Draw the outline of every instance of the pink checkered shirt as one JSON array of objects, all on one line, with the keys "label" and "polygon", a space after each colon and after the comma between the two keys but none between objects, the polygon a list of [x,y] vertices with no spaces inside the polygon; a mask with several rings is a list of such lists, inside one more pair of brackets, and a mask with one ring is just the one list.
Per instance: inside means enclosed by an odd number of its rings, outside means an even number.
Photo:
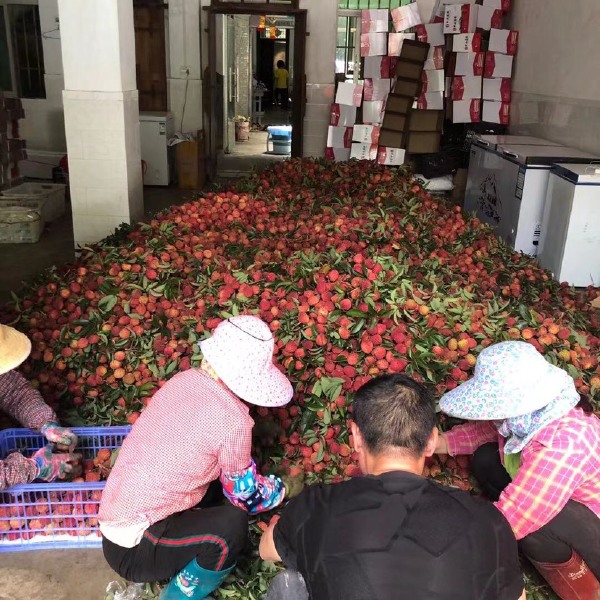
[{"label": "pink checkered shirt", "polygon": [[125,439],[102,496],[99,517],[101,532],[111,541],[125,547],[132,547],[137,544],[146,528],[174,513],[191,508],[201,501],[210,483],[218,478],[221,471],[234,472],[247,468],[251,461],[251,435],[254,422],[250,416],[248,407],[221,384],[203,371],[192,369],[176,375],[158,390]]},{"label": "pink checkered shirt", "polygon": [[[38,431],[47,421],[57,421],[57,417],[50,407],[46,404],[38,391],[18,372],[12,370],[0,376],[0,410],[6,413],[25,427]],[[37,470],[33,462],[25,458],[20,453],[12,453],[4,460],[0,460],[0,490],[18,484],[31,482],[35,477]]]},{"label": "pink checkered shirt", "polygon": [[[496,505],[510,523],[518,540],[542,527],[558,514],[569,500],[574,500],[586,506],[600,518],[600,419],[577,408],[541,429],[521,452],[520,465],[516,476],[502,493]],[[504,438],[499,435],[494,424],[488,421],[459,425],[446,434],[449,453],[453,455],[470,454],[483,444],[490,442],[499,442],[500,456],[503,457]]]}]

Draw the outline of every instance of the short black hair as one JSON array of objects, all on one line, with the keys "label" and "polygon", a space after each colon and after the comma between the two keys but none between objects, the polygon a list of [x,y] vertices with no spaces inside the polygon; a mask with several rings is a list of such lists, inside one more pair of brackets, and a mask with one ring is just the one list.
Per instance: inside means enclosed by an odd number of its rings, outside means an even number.
[{"label": "short black hair", "polygon": [[285,62],[282,60],[278,60],[277,65],[278,68],[285,68]]},{"label": "short black hair", "polygon": [[436,423],[435,402],[433,396],[426,387],[407,376],[398,374],[390,374],[376,377],[359,388],[355,395],[353,406],[353,418],[360,431],[367,449],[374,454],[378,454],[387,449],[405,450],[418,458],[422,455]]}]

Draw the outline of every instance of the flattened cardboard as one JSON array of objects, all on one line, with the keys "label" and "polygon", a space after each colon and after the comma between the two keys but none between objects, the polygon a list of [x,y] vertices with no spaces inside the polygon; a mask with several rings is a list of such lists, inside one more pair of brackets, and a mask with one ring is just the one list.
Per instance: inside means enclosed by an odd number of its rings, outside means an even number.
[{"label": "flattened cardboard", "polygon": [[362,101],[363,89],[363,84],[356,84],[348,82],[339,82],[335,99],[337,104],[349,105],[350,106],[360,107]]},{"label": "flattened cardboard", "polygon": [[501,9],[503,13],[509,12],[511,8],[511,0],[483,0],[483,6],[492,8],[497,9]]},{"label": "flattened cardboard", "polygon": [[377,144],[379,139],[380,131],[381,128],[379,126],[369,125],[355,125],[352,132],[352,142],[355,142],[371,144]]},{"label": "flattened cardboard", "polygon": [[390,77],[394,73],[390,73],[390,56],[369,56],[364,58],[363,76],[365,79],[370,78],[381,78],[385,79]]},{"label": "flattened cardboard", "polygon": [[512,94],[512,81],[508,78],[487,78],[483,80],[482,100],[487,100],[505,102],[510,102]]},{"label": "flattened cardboard", "polygon": [[430,46],[441,46],[445,44],[445,40],[442,23],[431,23],[429,24],[423,24],[416,26],[416,37],[418,41],[430,44]]},{"label": "flattened cardboard", "polygon": [[452,36],[452,52],[463,52],[472,53],[481,51],[482,43],[482,34],[478,32],[473,33],[457,34]]},{"label": "flattened cardboard", "polygon": [[377,163],[379,164],[391,166],[399,166],[404,164],[406,152],[403,148],[393,148],[380,146],[378,149],[377,159]]},{"label": "flattened cardboard", "polygon": [[440,110],[425,110],[413,109],[409,116],[409,130],[416,132],[437,132],[442,131],[444,119],[444,111]]},{"label": "flattened cardboard", "polygon": [[424,65],[424,62],[418,62],[406,60],[399,58],[396,65],[396,76],[398,77],[420,81]]},{"label": "flattened cardboard", "polygon": [[346,161],[350,159],[350,155],[351,149],[349,148],[326,148],[325,153],[325,157],[329,159],[337,162],[341,162]]},{"label": "flattened cardboard", "polygon": [[386,111],[383,119],[382,128],[387,130],[404,132],[404,131],[408,130],[409,120],[408,115]]},{"label": "flattened cardboard", "polygon": [[451,96],[452,100],[468,100],[476,98],[481,98],[483,77],[479,76],[457,76],[452,79],[452,89]]},{"label": "flattened cardboard", "polygon": [[429,44],[416,41],[415,40],[405,39],[401,50],[400,58],[413,61],[424,62],[427,58],[429,52],[430,46]]},{"label": "flattened cardboard", "polygon": [[423,84],[422,89],[422,93],[439,92],[443,92],[445,89],[445,73],[443,69],[438,70],[424,70],[422,74],[422,80]]},{"label": "flattened cardboard", "polygon": [[352,136],[353,129],[352,127],[336,126],[328,126],[327,147],[340,148],[351,148]]},{"label": "flattened cardboard", "polygon": [[397,57],[401,55],[403,45],[405,40],[415,40],[415,33],[388,33],[388,56],[393,57]]},{"label": "flattened cardboard", "polygon": [[471,4],[451,4],[445,6],[444,17],[443,30],[445,34],[454,34],[475,32],[477,26],[479,5]]},{"label": "flattened cardboard", "polygon": [[401,32],[423,23],[417,2],[397,8],[390,10],[395,32]]},{"label": "flattened cardboard", "polygon": [[479,99],[470,99],[472,100],[452,101],[452,123],[477,123],[481,121],[481,107],[482,101]]},{"label": "flattened cardboard", "polygon": [[[409,113],[411,109],[414,102],[414,97],[408,96],[403,96],[391,93],[388,97],[385,107],[386,112],[388,111],[396,113],[407,114]],[[390,145],[388,144],[381,144],[384,145]],[[391,147],[395,147],[392,144]]]},{"label": "flattened cardboard", "polygon": [[483,106],[482,119],[484,122],[497,123],[503,125],[510,125],[510,103],[508,102],[483,101]]},{"label": "flattened cardboard", "polygon": [[354,158],[360,160],[376,160],[377,156],[378,147],[376,144],[360,143],[353,143],[350,154],[350,158]]},{"label": "flattened cardboard", "polygon": [[434,92],[429,92],[421,95],[416,101],[416,108],[423,110],[443,110],[444,106],[444,91],[436,91]]},{"label": "flattened cardboard", "polygon": [[365,101],[385,101],[390,91],[393,79],[364,79],[364,88],[363,97]]},{"label": "flattened cardboard", "polygon": [[437,132],[409,132],[407,137],[406,150],[409,154],[413,154],[434,153],[440,151],[441,133]]},{"label": "flattened cardboard", "polygon": [[365,33],[361,35],[361,57],[387,55],[387,33]]},{"label": "flattened cardboard", "polygon": [[384,105],[384,101],[367,101],[363,102],[362,109],[362,122],[365,124],[373,124],[377,125],[381,124],[383,117]]},{"label": "flattened cardboard", "polygon": [[517,53],[519,32],[515,30],[499,29],[491,29],[490,34],[488,48],[489,51],[497,52],[509,55],[514,55]]},{"label": "flattened cardboard", "polygon": [[512,74],[513,56],[511,56],[495,52],[487,52],[485,55],[485,63],[483,75],[487,78],[510,78]]},{"label": "flattened cardboard", "polygon": [[444,68],[445,46],[431,46],[426,60],[424,66],[424,70],[435,70]]},{"label": "flattened cardboard", "polygon": [[389,12],[385,9],[367,9],[361,11],[361,33],[387,32],[389,28]]},{"label": "flattened cardboard", "polygon": [[486,53],[482,52],[476,53],[456,53],[456,65],[454,71],[454,76],[480,76],[484,74],[484,70],[486,57]]},{"label": "flattened cardboard", "polygon": [[422,82],[412,79],[402,78],[398,78],[393,88],[393,93],[405,96],[416,97],[420,95],[422,90]]},{"label": "flattened cardboard", "polygon": [[356,121],[356,116],[357,110],[356,106],[342,105],[335,103],[332,106],[330,117],[330,125],[335,126],[353,126]]},{"label": "flattened cardboard", "polygon": [[502,25],[503,15],[502,10],[493,8],[488,6],[480,6],[478,11],[477,20],[477,28],[486,31],[488,31],[493,28],[501,29]]},{"label": "flattened cardboard", "polygon": [[402,132],[389,130],[382,128],[380,132],[379,143],[380,146],[397,148],[401,148],[404,146],[404,142],[405,134]]}]

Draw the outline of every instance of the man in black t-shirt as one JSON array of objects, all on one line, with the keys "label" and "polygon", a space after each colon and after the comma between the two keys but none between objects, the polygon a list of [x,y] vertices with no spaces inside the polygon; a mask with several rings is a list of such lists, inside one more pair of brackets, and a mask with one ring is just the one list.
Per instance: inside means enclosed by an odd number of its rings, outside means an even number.
[{"label": "man in black t-shirt", "polygon": [[425,459],[433,454],[437,438],[433,398],[423,386],[403,375],[385,375],[372,380],[358,390],[353,407],[354,422],[351,426],[360,467],[365,476],[334,485],[313,485],[289,502],[279,520],[273,519],[261,539],[260,554],[264,560],[282,561],[288,570],[276,578],[265,600],[442,600],[520,600],[525,598],[515,538],[508,523],[492,504],[475,498],[460,490],[442,486],[421,476]]}]

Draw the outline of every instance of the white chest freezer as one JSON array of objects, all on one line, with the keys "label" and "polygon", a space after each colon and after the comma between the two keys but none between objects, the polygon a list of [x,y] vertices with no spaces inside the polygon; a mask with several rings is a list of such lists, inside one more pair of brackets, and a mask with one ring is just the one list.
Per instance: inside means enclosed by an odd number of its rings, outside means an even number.
[{"label": "white chest freezer", "polygon": [[475,142],[472,146],[465,199],[465,212],[475,212],[480,220],[491,225],[497,234],[516,250],[536,257],[542,229],[542,219],[550,170],[553,164],[561,162],[570,163],[582,163],[596,159],[591,154],[575,149],[557,145],[524,145],[500,143],[484,147]]},{"label": "white chest freezer", "polygon": [[174,115],[169,112],[140,112],[140,134],[141,156],[143,162],[143,185],[168,186],[171,181],[172,165],[173,165],[172,150],[167,143],[174,134]]},{"label": "white chest freezer", "polygon": [[558,164],[551,170],[542,224],[544,235],[540,245],[538,260],[541,266],[551,271],[557,280],[579,287],[585,287],[591,285],[600,286],[600,166],[585,164]]}]

